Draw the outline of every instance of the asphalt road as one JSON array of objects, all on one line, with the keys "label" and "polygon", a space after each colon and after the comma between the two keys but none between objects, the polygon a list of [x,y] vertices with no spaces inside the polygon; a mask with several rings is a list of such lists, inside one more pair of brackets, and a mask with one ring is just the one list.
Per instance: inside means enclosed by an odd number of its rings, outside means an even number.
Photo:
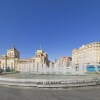
[{"label": "asphalt road", "polygon": [[100,86],[98,87],[89,87],[87,88],[88,87],[83,88],[67,89],[45,89],[29,88],[14,87],[4,86],[0,86],[0,100],[100,100]]}]

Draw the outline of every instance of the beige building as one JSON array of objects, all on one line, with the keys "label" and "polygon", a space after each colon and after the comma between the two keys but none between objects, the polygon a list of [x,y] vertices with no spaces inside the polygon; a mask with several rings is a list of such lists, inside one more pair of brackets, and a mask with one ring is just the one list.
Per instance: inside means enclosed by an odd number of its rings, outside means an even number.
[{"label": "beige building", "polygon": [[47,68],[45,67],[49,67],[50,60],[49,62],[48,58],[48,55],[41,49],[37,50],[37,51],[34,57],[33,58],[29,58],[25,59],[27,58],[23,59],[20,59],[20,53],[17,49],[13,47],[14,48],[12,48],[8,50],[7,49],[7,54],[1,56],[0,59],[0,68],[1,68],[5,71],[12,71],[27,72],[32,72],[34,73],[41,72],[45,71],[43,70]]},{"label": "beige building", "polygon": [[41,49],[37,50],[35,54],[32,58],[20,59],[20,52],[14,47],[8,50],[6,54],[1,56],[0,59],[0,68],[1,68],[5,71],[10,71],[8,70],[13,71],[25,72],[38,73],[60,73],[73,72],[73,68],[75,72],[76,71],[81,71],[85,72],[90,71],[94,72],[95,71],[100,71],[100,42],[95,42],[85,45],[83,45],[83,46],[77,49],[73,49],[72,54],[72,60],[71,57],[62,57],[54,62],[51,62],[49,61],[47,53],[45,52]]},{"label": "beige building", "polygon": [[71,66],[72,58],[70,57],[61,57],[61,58],[55,61],[54,64],[54,68],[55,72],[62,73],[71,72],[72,70]]},{"label": "beige building", "polygon": [[59,63],[59,66],[60,64],[63,68],[64,66],[69,67],[70,66],[72,59],[71,57],[61,57],[61,58],[56,61]]},{"label": "beige building", "polygon": [[48,59],[48,55],[41,49],[37,50],[37,51],[34,57],[33,58],[38,65],[38,63],[45,64],[48,66],[49,66],[49,62],[50,62]]},{"label": "beige building", "polygon": [[49,67],[49,63],[48,56],[42,49],[38,49],[40,50],[37,50],[35,56],[33,58],[23,59],[19,59],[17,63],[18,63],[17,66],[17,71],[21,72],[25,72],[38,73],[43,73],[45,71],[46,67]]},{"label": "beige building", "polygon": [[[100,42],[94,42],[86,45],[84,45],[78,49],[74,49],[72,52],[72,64],[76,71],[77,70],[81,70],[86,71],[84,72],[91,70],[89,71],[93,71],[97,69],[97,65],[99,70],[100,62]],[[93,69],[94,66],[95,69]],[[90,70],[89,68],[90,65]]]},{"label": "beige building", "polygon": [[1,56],[0,59],[0,67],[4,70],[11,69],[12,70],[16,70],[17,66],[17,62],[20,57],[20,53],[16,48],[12,48],[8,50],[7,49],[7,54]]},{"label": "beige building", "polygon": [[30,72],[30,73],[34,72],[35,68],[35,64],[34,66],[35,62],[34,59],[30,58],[26,58],[28,59],[18,59],[16,71],[23,72]]},{"label": "beige building", "polygon": [[34,57],[33,58],[35,61],[35,65],[34,63],[35,67],[35,72],[37,73],[41,73],[46,72],[46,70],[49,66],[50,61],[49,61],[47,53],[45,52],[41,49],[40,49],[38,50],[37,50]]},{"label": "beige building", "polygon": [[35,54],[32,58],[28,58],[20,59],[20,53],[16,48],[12,48],[8,50],[7,49],[7,54],[1,56],[0,59],[0,67],[5,71],[16,71],[23,72],[38,73],[45,73],[45,74],[49,73],[53,74],[51,73],[64,73],[70,70],[68,69],[72,67],[70,67],[71,65],[71,57],[63,57],[54,62],[51,62],[49,61],[47,53],[45,52],[41,49],[37,50]]}]

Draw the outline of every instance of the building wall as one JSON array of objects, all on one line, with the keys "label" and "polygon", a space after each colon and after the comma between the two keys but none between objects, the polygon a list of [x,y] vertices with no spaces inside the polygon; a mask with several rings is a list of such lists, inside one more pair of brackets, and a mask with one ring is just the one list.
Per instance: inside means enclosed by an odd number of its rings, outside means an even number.
[{"label": "building wall", "polygon": [[41,49],[37,50],[33,58],[21,59],[20,58],[20,53],[16,48],[12,48],[8,50],[7,49],[7,54],[1,56],[0,59],[0,64],[1,68],[5,70],[9,67],[10,69],[14,69],[15,71],[24,72],[39,73],[45,73],[45,74],[49,73],[53,74],[51,73],[60,73],[58,72],[62,73],[68,71],[70,66],[71,60],[71,58],[69,57],[63,57],[59,59],[55,62],[50,62],[48,58],[48,55]]},{"label": "building wall", "polygon": [[94,42],[86,45],[84,45],[78,49],[74,49],[72,52],[72,63],[74,67],[79,66],[80,70],[82,70],[86,71],[86,66],[89,65],[95,65],[95,66],[100,64],[100,42]]},{"label": "building wall", "polygon": [[7,54],[1,56],[0,59],[1,67],[4,71],[5,70],[8,68],[15,70],[16,70],[17,64],[17,60],[18,60],[20,55],[19,51],[16,50],[18,49],[12,48],[8,50],[7,49]]},{"label": "building wall", "polygon": [[54,68],[55,72],[62,73],[70,72],[71,68],[71,64],[72,58],[70,57],[61,57],[61,58],[55,61],[54,64]]}]

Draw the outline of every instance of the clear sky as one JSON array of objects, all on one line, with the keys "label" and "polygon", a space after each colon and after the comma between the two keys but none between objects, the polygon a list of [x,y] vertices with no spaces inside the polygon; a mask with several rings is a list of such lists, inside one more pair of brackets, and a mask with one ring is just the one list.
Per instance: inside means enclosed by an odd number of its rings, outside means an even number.
[{"label": "clear sky", "polygon": [[48,53],[50,59],[56,59],[62,56],[71,56],[72,49],[77,48],[84,44],[90,43],[91,42],[100,41],[100,0],[0,0],[0,55],[5,54],[7,49],[11,47],[12,47],[13,43],[19,51],[20,50],[22,59],[24,56],[25,58],[33,56],[35,52],[40,46],[41,45],[44,51]]}]

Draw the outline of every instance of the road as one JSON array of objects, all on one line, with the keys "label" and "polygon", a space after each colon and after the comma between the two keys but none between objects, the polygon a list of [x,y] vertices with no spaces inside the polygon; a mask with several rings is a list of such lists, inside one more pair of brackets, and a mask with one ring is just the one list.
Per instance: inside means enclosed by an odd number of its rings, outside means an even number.
[{"label": "road", "polygon": [[98,87],[88,87],[82,88],[66,89],[46,89],[30,88],[15,87],[5,86],[0,86],[0,100],[100,100],[100,86]]}]

